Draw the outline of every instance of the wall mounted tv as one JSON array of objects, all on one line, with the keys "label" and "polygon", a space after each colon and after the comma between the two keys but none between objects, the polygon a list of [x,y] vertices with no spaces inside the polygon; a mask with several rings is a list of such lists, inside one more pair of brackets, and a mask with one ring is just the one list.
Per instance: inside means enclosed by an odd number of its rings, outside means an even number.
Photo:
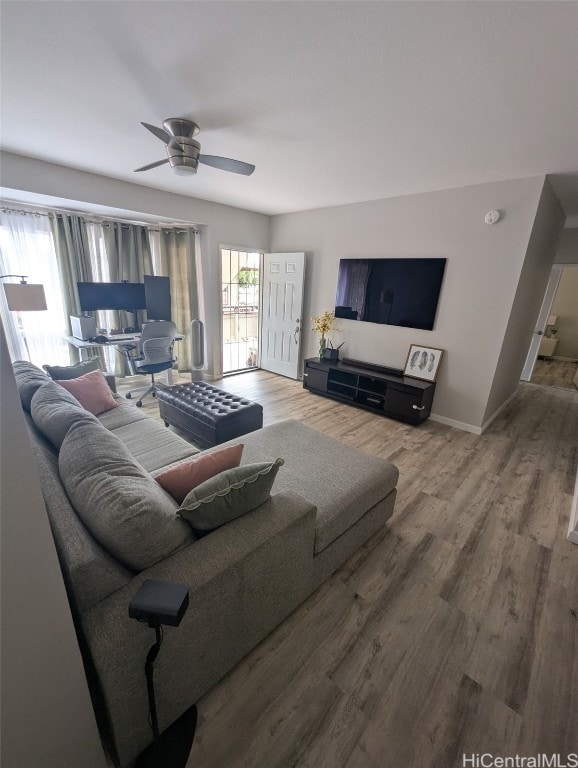
[{"label": "wall mounted tv", "polygon": [[99,310],[119,310],[134,311],[146,308],[145,285],[140,283],[121,282],[117,283],[95,282],[77,282],[81,312],[89,312]]},{"label": "wall mounted tv", "polygon": [[335,316],[340,318],[428,330],[432,330],[435,318],[446,262],[445,258],[378,258],[374,259],[340,259]]}]

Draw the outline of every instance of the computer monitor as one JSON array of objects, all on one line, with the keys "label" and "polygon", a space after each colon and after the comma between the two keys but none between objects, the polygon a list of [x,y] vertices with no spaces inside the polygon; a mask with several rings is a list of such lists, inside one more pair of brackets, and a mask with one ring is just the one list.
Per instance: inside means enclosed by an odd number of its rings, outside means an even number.
[{"label": "computer monitor", "polygon": [[146,302],[147,319],[161,321],[161,320],[172,321],[171,305],[170,278],[161,276],[146,276],[143,277]]},{"label": "computer monitor", "polygon": [[140,283],[121,282],[117,283],[101,282],[78,282],[77,286],[81,311],[86,312],[101,310],[125,310],[131,312],[146,308],[144,284]]}]

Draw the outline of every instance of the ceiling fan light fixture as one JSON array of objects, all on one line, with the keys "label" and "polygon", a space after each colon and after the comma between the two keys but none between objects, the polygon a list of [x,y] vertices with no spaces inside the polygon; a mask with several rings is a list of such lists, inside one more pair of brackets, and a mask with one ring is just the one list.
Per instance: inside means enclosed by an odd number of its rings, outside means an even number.
[{"label": "ceiling fan light fixture", "polygon": [[197,170],[196,168],[189,165],[178,165],[173,166],[174,174],[181,176],[190,176],[196,174]]}]

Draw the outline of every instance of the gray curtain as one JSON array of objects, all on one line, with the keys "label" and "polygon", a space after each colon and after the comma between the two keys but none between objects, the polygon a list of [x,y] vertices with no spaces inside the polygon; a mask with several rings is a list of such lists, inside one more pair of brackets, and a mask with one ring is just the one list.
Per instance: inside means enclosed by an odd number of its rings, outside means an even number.
[{"label": "gray curtain", "polygon": [[[85,220],[78,216],[51,212],[49,216],[55,247],[65,314],[67,334],[71,336],[70,315],[80,315],[80,309],[77,286],[77,282],[92,281],[92,272]],[[76,348],[69,346],[72,363],[79,361],[79,352]]]},{"label": "gray curtain", "polygon": [[181,229],[160,229],[160,275],[169,276],[171,281],[171,306],[172,318],[176,325],[179,332],[186,337],[175,346],[177,358],[178,371],[190,371],[191,365],[191,350],[190,325],[192,320],[199,317],[198,295],[195,246],[196,232],[193,228]]},{"label": "gray curtain", "polygon": [[[118,222],[104,222],[102,226],[109,269],[109,278],[111,282],[120,282],[124,281],[142,283],[144,275],[153,275],[153,270],[148,228],[144,226]],[[120,326],[132,325],[132,317],[124,312],[119,312],[116,320]],[[139,324],[143,317],[139,314]]]},{"label": "gray curtain", "polygon": [[[142,283],[144,275],[153,275],[153,270],[148,228],[144,226],[120,222],[102,222],[103,234],[109,270],[109,278],[111,282],[118,282],[125,281]],[[116,311],[112,313],[114,326],[119,329],[133,325],[134,321],[132,314],[124,311]],[[121,353],[117,351],[115,363],[115,375],[124,376],[126,372],[126,359]],[[143,317],[142,312],[138,312],[138,324],[142,324]]]}]

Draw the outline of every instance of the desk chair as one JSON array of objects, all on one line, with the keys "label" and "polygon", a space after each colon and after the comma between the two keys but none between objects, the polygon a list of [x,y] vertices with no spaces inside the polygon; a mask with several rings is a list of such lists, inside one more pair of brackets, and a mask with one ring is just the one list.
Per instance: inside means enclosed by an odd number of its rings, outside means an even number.
[{"label": "desk chair", "polygon": [[[177,334],[176,325],[170,321],[157,321],[144,324],[139,342],[140,352],[139,356],[131,358],[131,362],[134,366],[136,373],[151,374],[151,384],[144,392],[136,403],[137,407],[142,407],[142,400],[150,394],[156,396],[157,387],[154,374],[171,369],[174,362],[173,351],[174,339]],[[126,394],[127,399],[131,399],[135,391],[131,391]]]}]

